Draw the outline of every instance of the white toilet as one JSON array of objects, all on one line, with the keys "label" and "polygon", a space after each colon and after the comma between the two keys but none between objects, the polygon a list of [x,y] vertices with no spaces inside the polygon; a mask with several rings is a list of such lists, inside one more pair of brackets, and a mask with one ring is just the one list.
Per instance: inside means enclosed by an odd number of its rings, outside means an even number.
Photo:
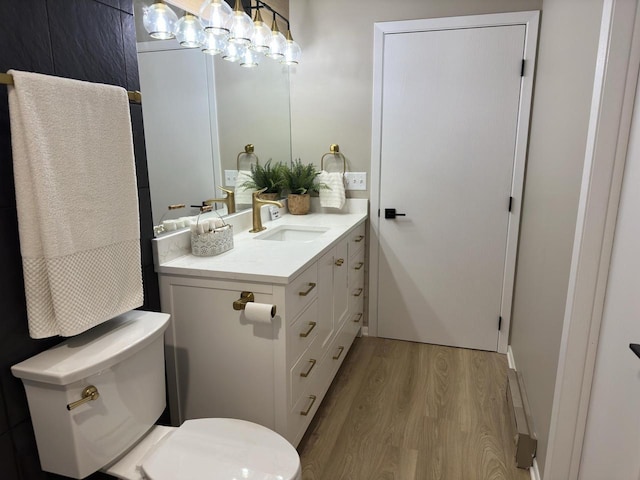
[{"label": "white toilet", "polygon": [[[100,470],[121,479],[180,480],[210,479],[221,480],[259,479],[264,480],[299,480],[301,476],[299,456],[293,446],[278,434],[262,426],[241,420],[220,418],[188,420],[179,428],[153,425],[165,408],[164,345],[163,334],[168,325],[170,315],[132,310],[12,367],[13,374],[22,379],[28,399],[42,470],[79,479]],[[86,401],[75,405],[89,386],[97,387],[97,395],[86,392]]]}]

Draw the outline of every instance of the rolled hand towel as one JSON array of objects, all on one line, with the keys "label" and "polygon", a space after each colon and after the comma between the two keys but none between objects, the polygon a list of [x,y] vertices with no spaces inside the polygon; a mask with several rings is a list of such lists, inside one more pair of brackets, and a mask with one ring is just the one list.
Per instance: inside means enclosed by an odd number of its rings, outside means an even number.
[{"label": "rolled hand towel", "polygon": [[321,207],[335,208],[342,209],[346,200],[344,177],[343,173],[335,172],[330,173],[323,170],[319,173],[318,178],[319,183],[327,185],[330,189],[322,189],[319,191],[319,195]]},{"label": "rolled hand towel", "polygon": [[252,194],[255,190],[250,188],[244,187],[243,184],[248,181],[252,181],[251,171],[239,170],[236,179],[235,196],[235,200],[237,204],[252,204]]}]

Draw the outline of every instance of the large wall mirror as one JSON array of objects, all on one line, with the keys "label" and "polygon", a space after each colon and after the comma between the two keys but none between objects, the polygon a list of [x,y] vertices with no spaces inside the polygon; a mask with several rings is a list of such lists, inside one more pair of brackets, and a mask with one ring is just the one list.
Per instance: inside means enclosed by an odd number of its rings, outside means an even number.
[{"label": "large wall mirror", "polygon": [[[151,41],[147,34],[138,28],[138,55],[153,220],[156,225],[163,219],[192,215],[198,212],[190,205],[201,205],[203,201],[225,196],[218,186],[232,189],[238,154],[249,144],[254,144],[254,152],[261,164],[269,160],[287,162],[291,159],[289,84],[288,67],[266,58],[256,68],[248,69],[224,60],[219,56],[209,56],[196,49],[181,48],[175,40]],[[168,213],[168,205],[186,204],[188,208]],[[217,203],[216,207],[221,214],[227,213],[223,203]],[[247,158],[241,157],[241,169],[248,170]],[[238,211],[251,206],[243,203],[236,205]],[[136,24],[141,17],[136,7]]]}]

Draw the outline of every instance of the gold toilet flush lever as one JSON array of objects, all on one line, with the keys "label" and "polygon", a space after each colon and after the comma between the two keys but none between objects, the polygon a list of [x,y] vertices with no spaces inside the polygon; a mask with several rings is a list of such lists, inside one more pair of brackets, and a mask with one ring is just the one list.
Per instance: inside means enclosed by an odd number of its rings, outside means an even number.
[{"label": "gold toilet flush lever", "polygon": [[81,399],[71,403],[67,405],[67,410],[72,410],[79,406],[91,401],[98,399],[100,395],[96,387],[92,385],[90,385],[83,390],[81,395]]}]

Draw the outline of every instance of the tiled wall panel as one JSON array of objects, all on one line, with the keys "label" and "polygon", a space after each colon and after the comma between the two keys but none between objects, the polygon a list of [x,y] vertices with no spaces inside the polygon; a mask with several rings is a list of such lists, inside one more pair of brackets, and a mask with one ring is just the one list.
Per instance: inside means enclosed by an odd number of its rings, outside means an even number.
[{"label": "tiled wall panel", "polygon": [[[0,14],[4,27],[0,29],[0,72],[16,69],[122,86],[130,90],[139,90],[132,0],[0,0]],[[24,391],[21,382],[10,374],[10,366],[54,345],[61,339],[32,340],[28,335],[15,202],[8,107],[6,87],[0,85],[0,266],[0,431],[0,478],[8,480],[47,480],[63,478],[41,471]],[[152,224],[141,106],[132,104],[131,110],[140,204],[142,263],[146,309],[159,310],[158,280],[153,268],[151,252]],[[97,473],[92,479],[107,478]]]}]

